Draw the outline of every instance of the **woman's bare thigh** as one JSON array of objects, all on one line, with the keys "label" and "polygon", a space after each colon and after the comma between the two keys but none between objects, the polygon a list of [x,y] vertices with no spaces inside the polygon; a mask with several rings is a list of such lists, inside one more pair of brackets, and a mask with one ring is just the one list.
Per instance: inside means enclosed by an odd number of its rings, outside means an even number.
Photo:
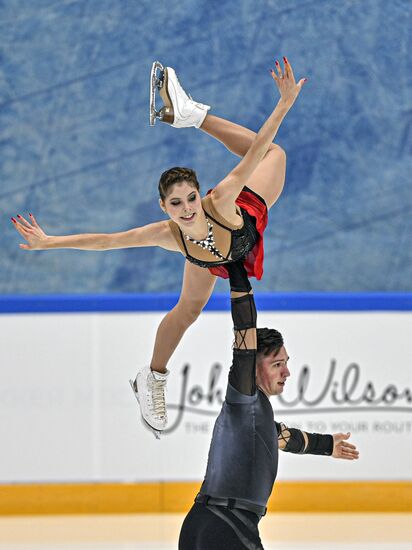
[{"label": "woman's bare thigh", "polygon": [[270,149],[251,176],[247,186],[259,195],[265,200],[268,210],[276,202],[282,192],[285,179],[286,165],[286,156],[283,150],[279,147]]},{"label": "woman's bare thigh", "polygon": [[185,264],[182,288],[178,305],[188,305],[201,310],[207,303],[213,291],[216,281],[216,276],[212,275],[208,269],[197,266],[186,260]]}]

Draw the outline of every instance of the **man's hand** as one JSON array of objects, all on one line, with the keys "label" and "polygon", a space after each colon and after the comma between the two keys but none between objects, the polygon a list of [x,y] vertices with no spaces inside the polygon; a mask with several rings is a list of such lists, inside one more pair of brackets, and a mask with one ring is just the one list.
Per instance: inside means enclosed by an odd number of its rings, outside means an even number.
[{"label": "man's hand", "polygon": [[345,441],[350,438],[351,434],[350,432],[346,433],[347,434],[341,433],[332,434],[334,445],[332,456],[339,459],[354,460],[359,459],[359,453],[354,445]]}]

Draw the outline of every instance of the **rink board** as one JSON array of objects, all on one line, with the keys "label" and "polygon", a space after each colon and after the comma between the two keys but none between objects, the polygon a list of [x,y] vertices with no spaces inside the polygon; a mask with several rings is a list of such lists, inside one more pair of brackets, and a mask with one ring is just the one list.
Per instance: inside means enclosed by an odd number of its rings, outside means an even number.
[{"label": "rink board", "polygon": [[[231,355],[232,329],[226,300],[219,297],[188,331],[172,360],[168,398],[171,430],[158,441],[139,423],[136,405],[128,384],[137,366],[148,363],[157,326],[164,314],[162,302],[143,311],[99,309],[94,300],[95,310],[43,312],[38,302],[35,309],[10,311],[0,316],[1,361],[0,409],[1,415],[0,434],[3,450],[0,471],[0,480],[4,503],[18,499],[17,491],[43,486],[43,494],[79,488],[93,484],[102,502],[117,484],[132,491],[149,491],[155,500],[135,496],[131,501],[147,502],[148,512],[160,505],[155,495],[167,493],[169,484],[184,502],[195,492],[204,474],[212,428],[223,398]],[[365,310],[340,300],[339,311],[332,311],[333,301],[323,308],[312,299],[312,307],[268,310],[260,297],[258,325],[277,328],[283,333],[290,358],[290,375],[282,398],[272,398],[275,419],[308,431],[332,432],[349,431],[362,454],[358,462],[337,461],[333,458],[280,454],[277,494],[297,491],[304,502],[310,503],[311,484],[316,482],[317,492],[328,486],[337,503],[351,487],[353,506],[357,507],[356,491],[379,507],[385,500],[385,490],[393,506],[410,506],[412,431],[411,361],[412,319],[407,297],[399,303],[385,304],[380,311],[377,300]],[[167,498],[160,507],[168,510]],[[390,498],[395,487],[398,498]],[[287,508],[287,499],[284,495],[281,502]]]}]

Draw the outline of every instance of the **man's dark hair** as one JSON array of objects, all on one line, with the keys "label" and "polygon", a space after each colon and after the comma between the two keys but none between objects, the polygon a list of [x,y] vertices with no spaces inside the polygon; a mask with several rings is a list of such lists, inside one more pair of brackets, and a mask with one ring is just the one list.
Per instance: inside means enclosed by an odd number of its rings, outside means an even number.
[{"label": "man's dark hair", "polygon": [[159,182],[158,187],[160,198],[164,201],[170,190],[175,184],[184,181],[186,181],[199,191],[200,188],[196,173],[195,171],[189,168],[179,167],[174,167],[169,169],[162,173]]},{"label": "man's dark hair", "polygon": [[274,329],[264,328],[257,328],[257,354],[262,354],[266,356],[273,352],[277,354],[284,343],[281,333]]}]

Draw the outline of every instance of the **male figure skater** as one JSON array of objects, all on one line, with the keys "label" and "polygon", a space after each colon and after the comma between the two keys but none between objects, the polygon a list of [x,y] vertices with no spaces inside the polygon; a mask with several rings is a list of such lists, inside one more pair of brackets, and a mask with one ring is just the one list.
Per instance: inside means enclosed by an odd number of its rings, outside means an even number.
[{"label": "male figure skater", "polygon": [[256,310],[252,290],[242,262],[228,263],[231,291],[231,306],[235,337],[233,352],[233,362],[230,370],[225,402],[216,421],[210,447],[206,474],[200,491],[182,526],[179,542],[179,550],[238,550],[242,549],[257,550],[263,548],[259,535],[258,524],[264,513],[277,475],[278,449],[288,452],[307,454],[326,455],[349,460],[357,459],[359,454],[355,446],[346,441],[351,435],[339,433],[331,435],[311,434],[275,422],[269,398],[282,392],[286,381],[290,374],[288,367],[288,356],[281,334],[273,329],[256,329]]}]

